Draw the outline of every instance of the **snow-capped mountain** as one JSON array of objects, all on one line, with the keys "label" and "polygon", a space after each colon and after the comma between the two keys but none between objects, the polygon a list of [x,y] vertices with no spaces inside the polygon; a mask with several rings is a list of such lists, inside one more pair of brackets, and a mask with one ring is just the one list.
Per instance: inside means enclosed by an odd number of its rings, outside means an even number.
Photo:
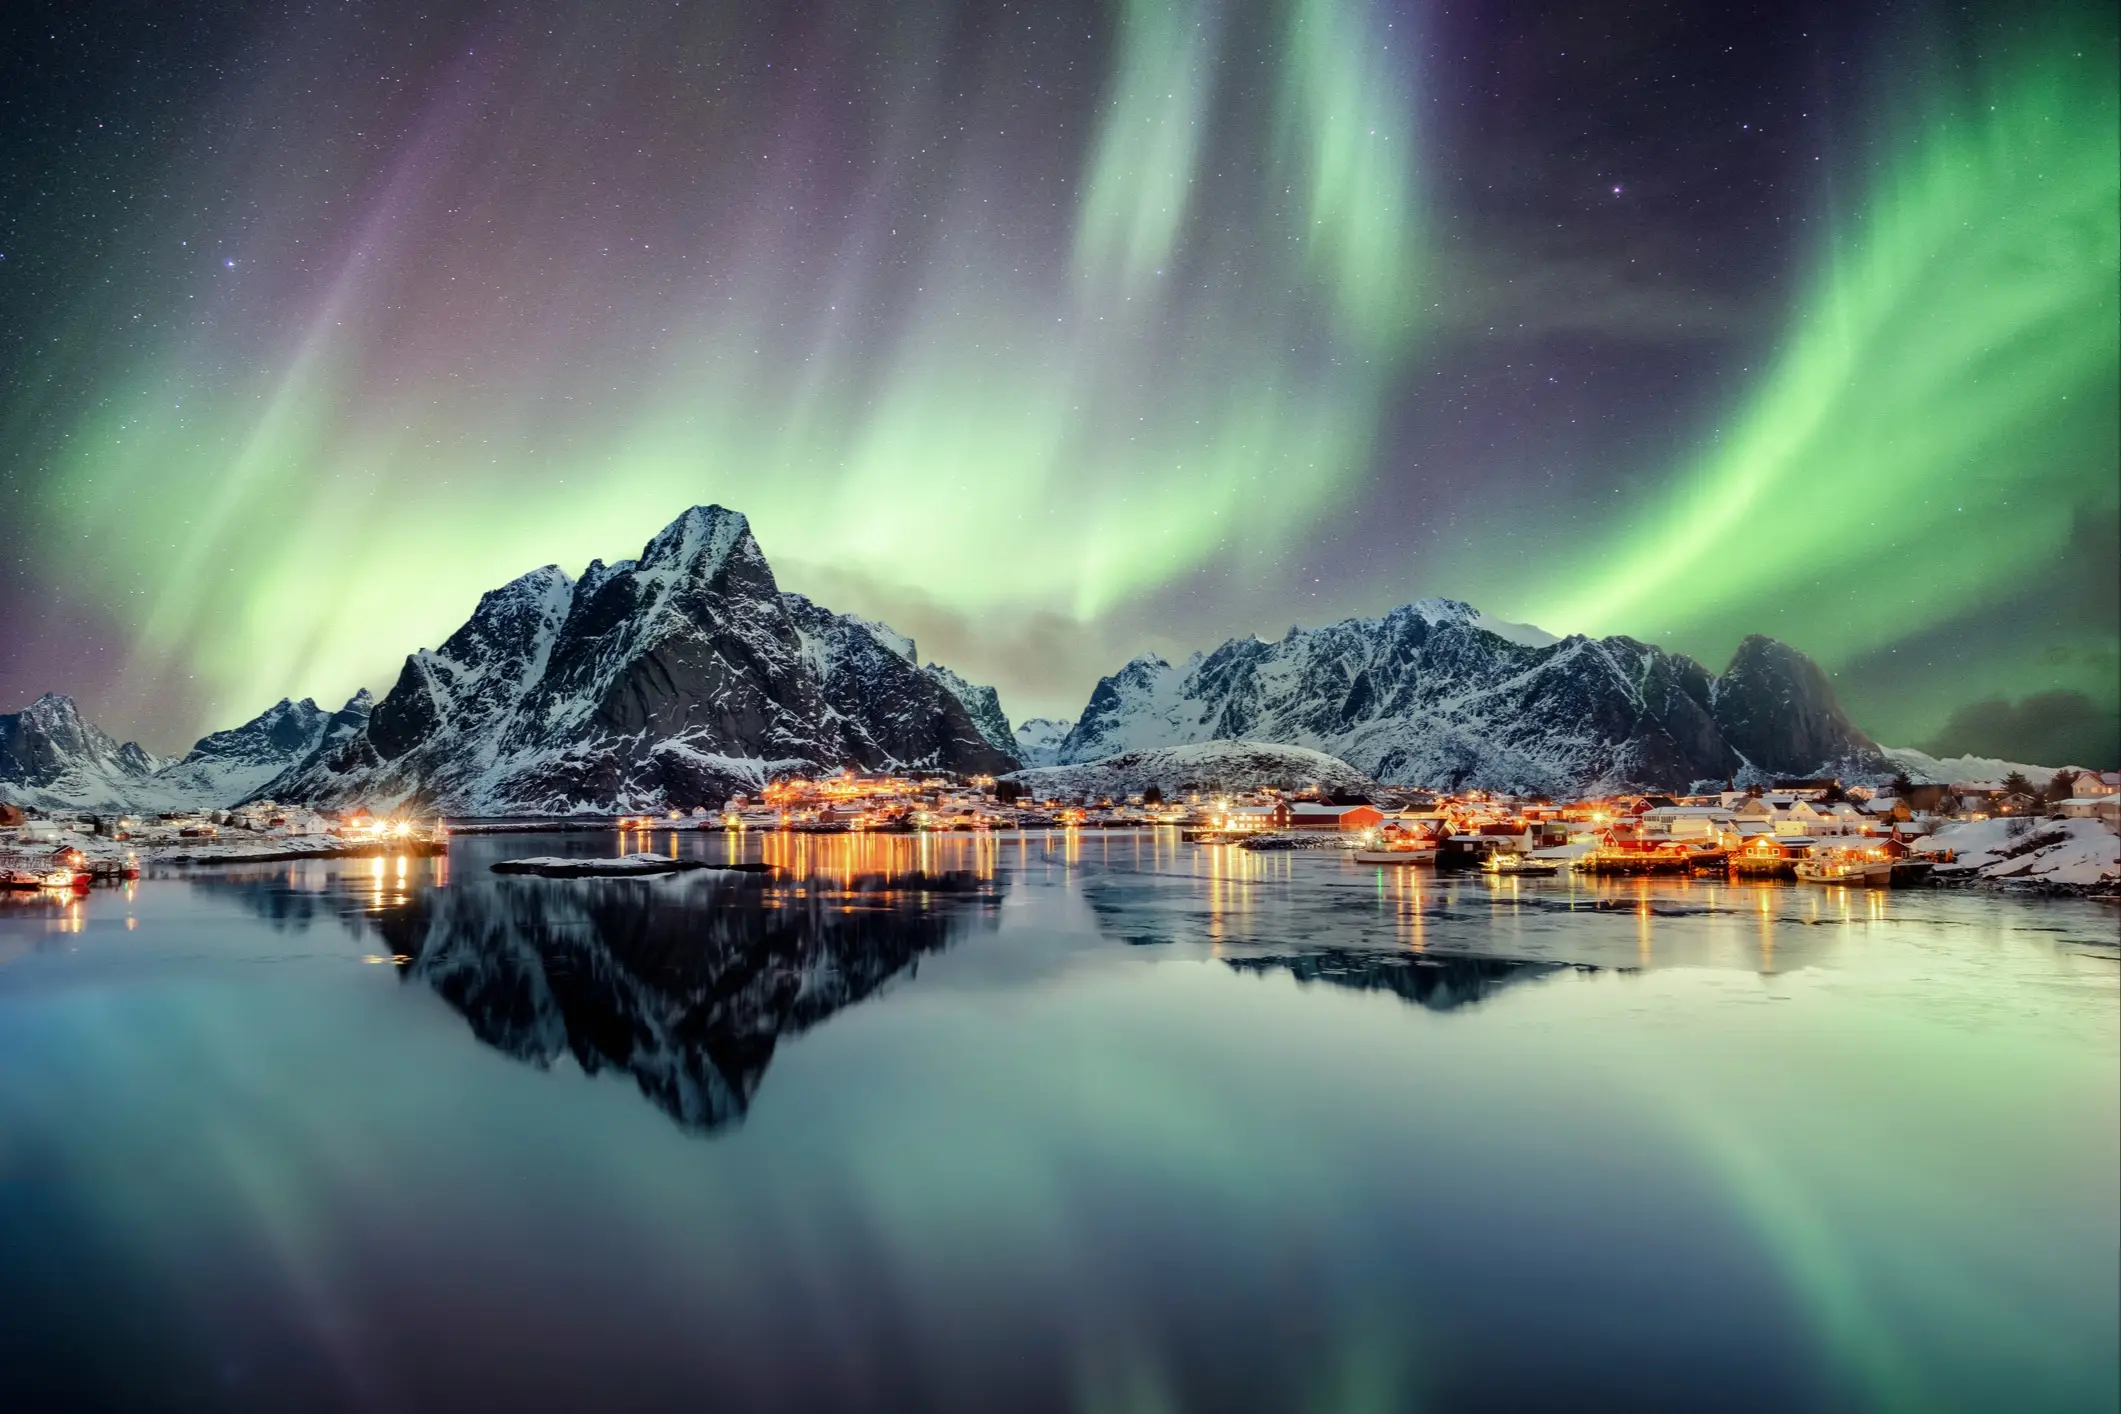
[{"label": "snow-capped mountain", "polygon": [[414,653],[361,730],[323,747],[259,792],[290,801],[387,805],[411,800],[462,814],[647,809],[717,802],[778,766],[1008,771],[1017,759],[989,737],[1002,719],[991,692],[918,665],[913,642],[877,623],[837,614],[780,589],[743,516],[716,505],[691,509],[651,539],[637,560],[591,564],[578,581],[549,565],[485,595],[470,619],[437,650]]},{"label": "snow-capped mountain", "polygon": [[73,698],[48,693],[20,712],[0,715],[0,801],[42,809],[129,809],[166,763],[132,742],[121,744],[104,731],[83,719]]},{"label": "snow-capped mountain", "polygon": [[71,698],[49,694],[20,714],[0,715],[0,799],[48,810],[178,811],[226,808],[260,793],[260,788],[309,757],[337,734],[341,739],[365,722],[371,699],[365,689],[336,713],[326,713],[311,700],[282,700],[245,724],[202,737],[186,755],[173,761],[159,759],[132,743],[119,746],[106,732],[83,720]]},{"label": "snow-capped mountain", "polygon": [[1515,641],[1489,629],[1471,605],[1429,598],[1372,619],[1353,619],[1315,629],[1293,628],[1277,643],[1237,638],[1178,667],[1150,654],[1101,681],[1057,754],[1061,763],[1089,762],[1127,752],[1219,739],[1285,743],[1322,750],[1385,782],[1564,795],[1631,788],[1683,789],[1695,781],[1800,774],[1891,775],[1879,748],[1843,714],[1822,671],[1803,654],[1764,636],[1746,639],[1721,677],[1690,659],[1626,637]]},{"label": "snow-capped mountain", "polygon": [[1189,791],[1243,791],[1269,787],[1286,789],[1363,790],[1375,783],[1347,762],[1308,748],[1252,741],[1215,741],[1126,752],[1085,763],[1026,768],[1009,776],[1039,796],[1119,798],[1144,792],[1152,784],[1170,796]]},{"label": "snow-capped mountain", "polygon": [[1027,768],[1048,766],[1058,764],[1060,747],[1072,729],[1072,723],[1049,718],[1031,718],[1016,727],[1013,737],[1014,752]]},{"label": "snow-capped mountain", "polygon": [[157,773],[152,792],[169,808],[224,808],[258,795],[267,784],[317,751],[336,730],[343,734],[364,723],[372,700],[365,688],[336,713],[327,713],[308,697],[298,702],[284,698],[248,723],[203,737],[185,756]]},{"label": "snow-capped mountain", "polygon": [[1903,771],[1917,784],[1948,784],[1964,782],[1999,782],[2014,772],[2043,788],[2061,771],[2082,774],[2087,768],[2072,766],[2052,767],[1970,755],[1940,758],[1915,748],[1883,747],[1883,751],[1893,766]]}]

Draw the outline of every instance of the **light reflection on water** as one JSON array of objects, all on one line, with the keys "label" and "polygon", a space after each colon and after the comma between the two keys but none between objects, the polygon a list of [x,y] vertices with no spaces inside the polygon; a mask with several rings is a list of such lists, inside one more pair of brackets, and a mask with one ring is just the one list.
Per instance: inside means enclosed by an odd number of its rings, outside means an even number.
[{"label": "light reflection on water", "polygon": [[[645,1408],[1185,1409],[2109,1409],[2115,1407],[2120,1099],[2114,916],[2088,904],[1695,881],[1449,878],[1324,856],[1183,845],[1173,831],[932,837],[693,834],[461,838],[447,858],[263,866],[0,907],[0,1359],[20,1407],[467,1408]],[[641,851],[779,866],[773,875],[701,871],[655,881],[495,877],[495,858]]]}]

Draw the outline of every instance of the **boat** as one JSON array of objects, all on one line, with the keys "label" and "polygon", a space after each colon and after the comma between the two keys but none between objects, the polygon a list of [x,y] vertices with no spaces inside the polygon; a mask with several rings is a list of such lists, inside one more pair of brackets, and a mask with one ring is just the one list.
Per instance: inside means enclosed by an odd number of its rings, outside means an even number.
[{"label": "boat", "polygon": [[31,851],[12,850],[0,851],[0,888],[23,890],[49,889],[56,890],[85,890],[90,884],[91,876],[79,851],[66,848],[53,853],[40,855]]},{"label": "boat", "polygon": [[1795,876],[1799,881],[1816,884],[1855,887],[1890,887],[1893,881],[1894,860],[1883,856],[1860,851],[1839,850],[1799,861],[1795,867]]},{"label": "boat", "polygon": [[1354,857],[1358,863],[1394,866],[1405,865],[1433,865],[1437,858],[1437,849],[1433,846],[1418,847],[1366,849],[1356,851]]},{"label": "boat", "polygon": [[1513,852],[1497,852],[1489,856],[1482,866],[1482,872],[1499,877],[1551,876],[1558,874],[1560,865],[1554,860],[1537,858]]}]

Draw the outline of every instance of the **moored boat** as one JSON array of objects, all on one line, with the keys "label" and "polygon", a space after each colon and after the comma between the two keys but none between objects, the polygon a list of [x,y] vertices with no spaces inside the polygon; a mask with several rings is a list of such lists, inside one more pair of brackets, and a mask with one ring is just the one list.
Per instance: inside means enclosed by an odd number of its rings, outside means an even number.
[{"label": "moored boat", "polygon": [[1482,866],[1482,873],[1500,877],[1551,876],[1558,874],[1560,865],[1554,860],[1537,858],[1514,852],[1499,852],[1489,856]]},{"label": "moored boat", "polygon": [[68,848],[49,854],[16,850],[0,851],[0,888],[23,890],[85,890],[91,882],[91,876],[79,851]]},{"label": "moored boat", "polygon": [[1836,850],[1798,861],[1795,866],[1795,876],[1799,881],[1816,884],[1855,887],[1891,887],[1895,865],[1892,859],[1870,851]]},{"label": "moored boat", "polygon": [[1438,853],[1434,846],[1426,847],[1386,848],[1359,850],[1353,855],[1358,863],[1393,866],[1416,865],[1434,865]]}]

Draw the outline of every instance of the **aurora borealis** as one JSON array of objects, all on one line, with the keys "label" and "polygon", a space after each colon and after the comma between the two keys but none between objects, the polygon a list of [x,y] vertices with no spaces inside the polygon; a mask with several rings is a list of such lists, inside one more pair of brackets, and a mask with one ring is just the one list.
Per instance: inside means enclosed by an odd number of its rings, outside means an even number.
[{"label": "aurora borealis", "polygon": [[31,11],[11,20],[0,245],[1,614],[18,627],[0,674],[0,708],[52,689],[165,751],[287,693],[336,700],[454,628],[479,593],[537,564],[620,557],[694,501],[744,509],[786,586],[891,622],[1024,715],[1075,712],[1096,677],[1145,647],[1177,651],[1444,593],[1556,632],[1631,632],[1720,664],[1743,633],[1772,632],[1822,659],[1860,720],[1888,742],[1928,742],[1975,703],[2083,693],[2109,743],[2117,704],[2121,150],[2112,7],[2028,23],[2006,11],[1697,17],[1317,0],[1254,3],[413,6],[381,0],[326,9]]}]

